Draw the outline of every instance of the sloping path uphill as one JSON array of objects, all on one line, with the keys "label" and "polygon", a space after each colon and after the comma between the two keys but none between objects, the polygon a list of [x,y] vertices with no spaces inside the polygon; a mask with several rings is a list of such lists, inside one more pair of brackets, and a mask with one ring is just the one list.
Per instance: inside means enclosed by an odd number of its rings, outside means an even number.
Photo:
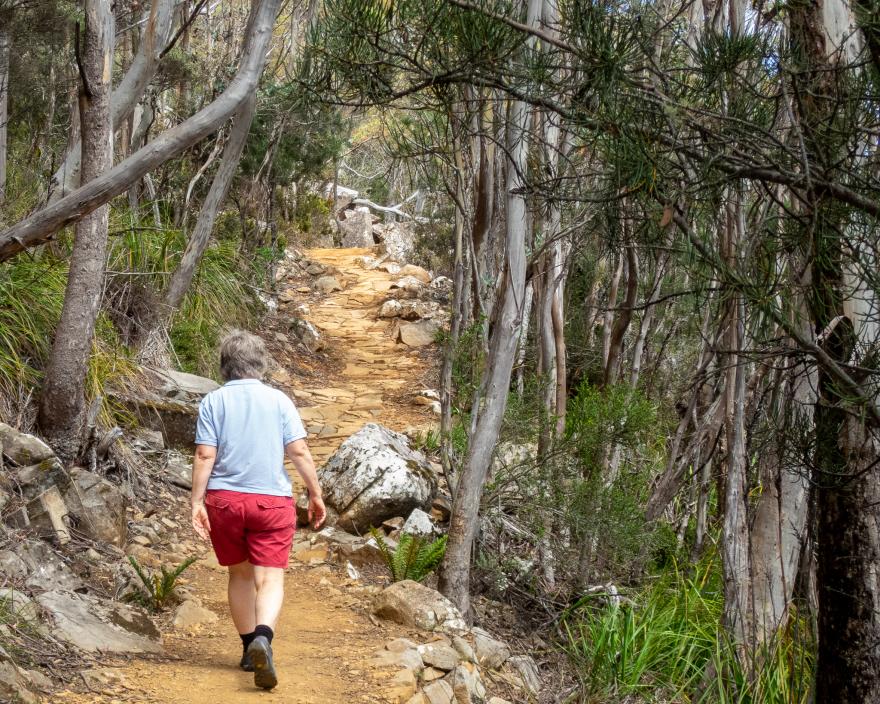
[{"label": "sloping path uphill", "polygon": [[[165,657],[109,662],[100,683],[90,678],[91,694],[64,692],[53,695],[52,702],[174,702],[180,704],[214,704],[268,700],[296,704],[396,703],[400,700],[391,675],[368,662],[390,638],[410,635],[405,628],[376,620],[368,614],[372,594],[380,588],[349,577],[344,567],[315,563],[307,549],[296,554],[286,577],[286,602],[277,631],[275,656],[281,682],[270,694],[253,688],[253,676],[239,670],[240,642],[230,622],[225,599],[225,571],[216,564],[210,551],[203,551],[202,558],[185,575],[185,588],[220,617],[216,622],[180,629],[168,625],[164,633]],[[261,331],[280,367],[272,380],[294,397],[310,433],[309,443],[319,466],[349,436],[368,422],[377,422],[399,431],[436,424],[429,408],[412,404],[412,394],[423,388],[430,375],[430,355],[394,342],[388,322],[377,319],[376,314],[395,278],[382,269],[365,269],[359,262],[370,250],[332,249],[307,251],[308,258],[326,267],[344,288],[323,297],[293,280],[286,282],[278,312]],[[285,331],[292,316],[306,311],[305,316],[319,329],[328,346],[322,362],[288,345]],[[309,530],[299,529],[296,542],[309,541]],[[180,523],[187,525],[183,499],[178,506]]]}]

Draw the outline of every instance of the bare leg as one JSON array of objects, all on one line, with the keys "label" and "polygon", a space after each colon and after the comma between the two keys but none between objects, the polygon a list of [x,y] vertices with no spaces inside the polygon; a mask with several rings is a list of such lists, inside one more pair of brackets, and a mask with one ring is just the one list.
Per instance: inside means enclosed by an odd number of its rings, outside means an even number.
[{"label": "bare leg", "polygon": [[282,606],[284,589],[284,569],[271,567],[253,566],[254,582],[256,589],[256,599],[255,608],[256,624],[266,625],[274,630]]},{"label": "bare leg", "polygon": [[256,625],[255,616],[256,591],[255,584],[255,568],[248,561],[229,566],[228,598],[233,621],[240,634],[252,633]]}]

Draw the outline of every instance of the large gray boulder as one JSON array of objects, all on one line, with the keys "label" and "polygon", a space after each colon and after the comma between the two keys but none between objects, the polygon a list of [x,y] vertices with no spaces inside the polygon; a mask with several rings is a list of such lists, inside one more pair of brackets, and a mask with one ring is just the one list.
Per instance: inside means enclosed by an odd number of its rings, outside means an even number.
[{"label": "large gray boulder", "polygon": [[33,591],[64,590],[75,590],[80,589],[84,586],[82,580],[76,576],[60,556],[51,549],[44,541],[34,540],[20,543],[14,547],[16,553],[26,566],[27,572],[25,586]]},{"label": "large gray boulder", "polygon": [[79,468],[73,468],[70,475],[71,480],[63,499],[70,513],[76,519],[78,530],[94,540],[110,543],[119,547],[125,546],[127,537],[126,498],[117,486],[96,474]]},{"label": "large gray boulder", "polygon": [[180,371],[164,369],[160,370],[150,370],[157,377],[157,391],[162,395],[169,398],[191,399],[193,397],[201,397],[212,391],[217,389],[220,385],[212,379]]},{"label": "large gray boulder", "polygon": [[55,637],[88,652],[125,653],[157,653],[162,651],[159,632],[144,611],[137,607],[90,596],[55,590],[37,596],[37,601],[49,616],[53,624],[52,632]]},{"label": "large gray boulder", "polygon": [[376,598],[372,612],[376,615],[406,626],[418,628],[427,631],[437,631],[457,635],[467,631],[467,626],[460,612],[451,602],[438,592],[412,580],[405,580],[393,584],[382,591]]},{"label": "large gray boulder", "polygon": [[373,226],[373,238],[380,243],[388,255],[398,262],[404,262],[409,260],[414,252],[415,238],[412,226],[408,223],[398,222],[393,222]]},{"label": "large gray boulder", "polygon": [[362,206],[343,211],[340,215],[345,215],[344,219],[340,219],[339,224],[342,237],[342,246],[349,248],[370,248],[375,244],[373,233],[373,225],[372,216],[368,208]]},{"label": "large gray boulder", "polygon": [[376,424],[369,424],[347,439],[319,472],[325,503],[339,514],[338,527],[350,532],[364,533],[372,526],[379,526],[384,521],[397,516],[408,515],[416,508],[428,509],[437,490],[437,477],[426,457],[410,447],[405,436]]}]

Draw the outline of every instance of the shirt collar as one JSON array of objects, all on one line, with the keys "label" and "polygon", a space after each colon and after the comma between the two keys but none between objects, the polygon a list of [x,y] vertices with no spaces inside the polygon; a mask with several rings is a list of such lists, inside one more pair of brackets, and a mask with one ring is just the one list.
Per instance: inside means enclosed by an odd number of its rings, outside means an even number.
[{"label": "shirt collar", "polygon": [[261,380],[252,378],[247,378],[245,379],[238,379],[227,381],[224,386],[240,385],[253,384],[262,384]]}]

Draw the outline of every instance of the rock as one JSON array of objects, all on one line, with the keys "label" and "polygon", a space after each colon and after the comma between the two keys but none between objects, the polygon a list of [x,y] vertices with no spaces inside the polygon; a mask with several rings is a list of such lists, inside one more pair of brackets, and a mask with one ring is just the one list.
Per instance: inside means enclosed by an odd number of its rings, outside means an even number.
[{"label": "rock", "polygon": [[78,529],[94,540],[108,543],[120,547],[124,545],[127,537],[126,498],[117,486],[96,474],[79,468],[74,468],[71,472],[71,483],[64,496],[65,502],[76,520]]},{"label": "rock", "polygon": [[[349,563],[359,568],[370,567],[383,567],[386,563],[384,558],[375,541],[371,538],[356,544],[341,544],[337,545],[334,551],[334,557],[335,561],[341,564]],[[386,543],[391,542],[391,548],[393,551],[396,547],[393,542],[386,539]]]},{"label": "rock", "polygon": [[418,692],[414,696],[407,700],[406,704],[426,704],[427,701],[422,693]]},{"label": "rock", "polygon": [[171,624],[176,628],[181,629],[187,629],[197,625],[212,623],[218,621],[218,616],[210,610],[202,606],[194,600],[186,600],[177,607]]},{"label": "rock", "polygon": [[397,341],[401,342],[410,347],[424,347],[435,343],[440,326],[435,322],[430,320],[420,321],[420,322],[401,325],[398,334]]},{"label": "rock", "polygon": [[23,497],[28,500],[34,499],[54,486],[63,491],[69,485],[69,477],[59,460],[54,456],[39,463],[20,468],[15,474],[16,483],[21,487]]},{"label": "rock", "polygon": [[362,533],[392,517],[409,514],[415,508],[428,508],[437,488],[437,477],[424,455],[410,448],[405,437],[376,424],[367,424],[359,431],[345,440],[337,451],[319,472],[325,502],[340,514],[336,525],[345,530]]},{"label": "rock", "polygon": [[395,276],[399,274],[401,270],[401,266],[395,262],[384,262],[384,263],[377,267],[378,268],[393,276]]},{"label": "rock", "polygon": [[537,695],[540,691],[542,686],[540,675],[537,665],[532,657],[523,655],[511,656],[506,663],[518,673],[523,683],[526,690],[533,695]]},{"label": "rock", "polygon": [[167,481],[173,485],[190,491],[192,487],[192,463],[182,456],[177,456],[169,455],[164,471],[164,476]]},{"label": "rock", "polygon": [[422,681],[427,683],[441,679],[446,675],[446,671],[434,668],[435,667],[426,667],[422,672],[421,677]]},{"label": "rock", "polygon": [[420,294],[423,290],[425,286],[420,280],[412,276],[404,276],[393,283],[392,282],[391,289],[399,289],[410,296],[414,297]]},{"label": "rock", "polygon": [[386,319],[400,317],[403,309],[401,302],[395,299],[391,299],[384,302],[379,311],[378,317]]},{"label": "rock", "polygon": [[49,591],[37,597],[38,603],[46,610],[54,624],[52,632],[55,637],[88,652],[135,653],[161,653],[160,634],[143,609],[95,597],[59,591]]},{"label": "rock", "polygon": [[447,672],[453,670],[459,662],[460,658],[459,653],[451,646],[443,642],[423,644],[418,649],[424,664]]},{"label": "rock", "polygon": [[322,275],[327,271],[327,267],[319,262],[311,262],[306,268],[306,272],[310,275],[314,276],[318,276]]},{"label": "rock", "polygon": [[131,443],[131,447],[136,450],[143,452],[156,453],[164,451],[165,447],[164,439],[160,431],[147,429],[139,429]]},{"label": "rock", "polygon": [[532,465],[536,462],[537,454],[537,445],[533,443],[518,444],[509,442],[502,442],[495,449],[490,470],[490,476],[495,477],[498,472],[522,467]]},{"label": "rock", "polygon": [[373,226],[373,237],[375,241],[379,242],[386,253],[398,262],[406,261],[410,259],[414,250],[415,237],[411,224],[402,222],[394,222]]},{"label": "rock", "polygon": [[373,232],[373,220],[369,209],[362,206],[341,212],[339,224],[342,237],[342,246],[346,248],[371,248],[375,243]]},{"label": "rock", "polygon": [[416,694],[417,686],[416,677],[412,670],[404,668],[398,671],[389,682],[386,692],[386,696],[390,701],[403,703],[407,701]]},{"label": "rock", "polygon": [[373,257],[367,255],[356,257],[356,261],[360,267],[366,270],[371,270],[376,267],[377,260]]},{"label": "rock", "polygon": [[404,638],[397,638],[385,644],[385,649],[392,652],[402,652],[408,650],[418,650],[418,645],[411,640]]},{"label": "rock", "polygon": [[27,595],[20,591],[7,587],[2,587],[0,590],[0,603],[2,603],[5,611],[14,615],[22,620],[32,622],[38,620],[40,615],[39,608]]},{"label": "rock", "polygon": [[27,504],[27,511],[31,527],[37,531],[41,537],[55,537],[60,545],[66,545],[70,540],[70,534],[67,524],[68,509],[57,487],[53,485]]},{"label": "rock", "polygon": [[506,643],[494,637],[483,629],[475,628],[472,631],[474,635],[474,649],[477,663],[483,667],[489,669],[498,669],[507,661],[511,654],[510,649]]},{"label": "rock", "polygon": [[17,547],[16,551],[21,559],[26,563],[29,575],[24,584],[33,592],[59,589],[72,591],[83,587],[82,581],[74,574],[63,560],[45,543],[41,541],[36,540],[26,542]]},{"label": "rock", "polygon": [[401,268],[400,275],[404,277],[409,276],[414,277],[424,284],[430,284],[432,280],[430,273],[423,268],[416,265],[408,264]]},{"label": "rock", "polygon": [[105,691],[109,688],[120,686],[124,687],[127,683],[127,679],[121,670],[114,668],[93,668],[82,671],[82,676],[88,686],[92,689],[98,691]]},{"label": "rock", "polygon": [[493,696],[488,700],[488,704],[510,704],[512,703],[507,700],[503,699],[502,698]]},{"label": "rock", "polygon": [[415,536],[427,538],[432,538],[438,533],[430,516],[420,509],[414,509],[407,519],[400,532]]},{"label": "rock", "polygon": [[29,688],[29,683],[26,673],[15,664],[5,649],[0,648],[0,702],[19,702],[23,704],[36,704],[39,700]]},{"label": "rock", "polygon": [[191,400],[198,399],[221,387],[218,383],[212,379],[180,371],[164,369],[150,369],[149,372],[158,380],[156,389],[161,396],[183,400]]},{"label": "rock", "polygon": [[317,291],[325,295],[329,294],[336,291],[341,291],[342,287],[337,278],[331,275],[327,275],[319,278],[315,281],[314,288]]},{"label": "rock", "polygon": [[318,329],[310,322],[300,318],[294,318],[290,325],[290,330],[296,337],[300,345],[312,354],[316,353],[324,349],[326,345]]},{"label": "rock", "polygon": [[54,451],[45,442],[33,435],[20,432],[5,423],[0,423],[0,445],[4,457],[19,466],[35,465],[54,457]]},{"label": "rock", "polygon": [[5,580],[18,581],[25,579],[28,574],[28,566],[25,561],[14,552],[10,550],[0,550],[0,574]]},{"label": "rock", "polygon": [[461,659],[468,662],[477,663],[476,656],[472,647],[463,637],[455,635],[452,639],[452,644],[458,653]]},{"label": "rock", "polygon": [[423,660],[418,649],[415,647],[398,651],[386,650],[379,651],[371,662],[378,667],[393,667],[410,669],[419,674],[423,670],[424,666]]},{"label": "rock", "polygon": [[122,404],[137,420],[141,426],[162,432],[166,446],[192,452],[198,415],[198,403],[194,401],[186,401],[163,397],[147,392],[140,392],[136,396],[123,393],[109,393],[107,394]]},{"label": "rock", "polygon": [[440,680],[426,685],[422,691],[423,694],[429,704],[453,704],[454,700],[454,694],[452,686],[444,680]]},{"label": "rock", "polygon": [[466,632],[466,625],[460,613],[450,601],[434,590],[411,580],[405,580],[390,585],[378,595],[373,608],[374,614],[406,626],[419,628],[426,631],[437,631],[455,634]]},{"label": "rock", "polygon": [[478,671],[475,669],[472,670],[465,666],[458,666],[448,677],[452,687],[455,704],[471,704],[477,702],[485,701],[486,691]]},{"label": "rock", "polygon": [[[337,212],[344,209],[359,197],[359,192],[355,190],[337,184],[335,189],[336,193],[336,204]],[[334,186],[332,182],[326,185],[324,189],[325,196],[332,208],[333,202],[333,198]]]},{"label": "rock", "polygon": [[389,533],[393,531],[399,531],[403,526],[406,520],[402,517],[398,516],[387,520],[382,523],[382,527],[388,531]]},{"label": "rock", "polygon": [[430,283],[429,288],[432,298],[442,303],[446,303],[450,301],[454,290],[454,282],[446,276],[439,276]]}]

